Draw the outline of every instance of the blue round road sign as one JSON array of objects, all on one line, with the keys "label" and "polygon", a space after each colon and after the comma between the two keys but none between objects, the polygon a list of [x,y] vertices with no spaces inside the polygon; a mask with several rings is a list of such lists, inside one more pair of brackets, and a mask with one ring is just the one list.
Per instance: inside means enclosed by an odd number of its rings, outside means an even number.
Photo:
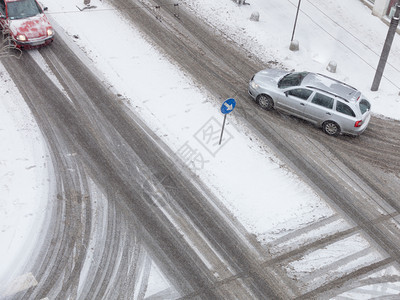
[{"label": "blue round road sign", "polygon": [[231,98],[229,99],[228,99],[223,103],[221,107],[221,111],[223,114],[227,114],[231,112],[232,112],[235,107],[236,103],[235,99]]}]

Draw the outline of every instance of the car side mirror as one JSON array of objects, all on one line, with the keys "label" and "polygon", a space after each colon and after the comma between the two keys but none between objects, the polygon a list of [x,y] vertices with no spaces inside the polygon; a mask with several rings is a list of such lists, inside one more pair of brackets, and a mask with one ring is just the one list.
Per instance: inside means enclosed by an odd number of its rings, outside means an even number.
[{"label": "car side mirror", "polygon": [[290,92],[286,91],[283,93],[287,96],[285,97],[288,97],[289,93]]},{"label": "car side mirror", "polygon": [[40,5],[43,11],[47,11],[48,9],[48,7],[44,6],[43,3],[39,2]]}]

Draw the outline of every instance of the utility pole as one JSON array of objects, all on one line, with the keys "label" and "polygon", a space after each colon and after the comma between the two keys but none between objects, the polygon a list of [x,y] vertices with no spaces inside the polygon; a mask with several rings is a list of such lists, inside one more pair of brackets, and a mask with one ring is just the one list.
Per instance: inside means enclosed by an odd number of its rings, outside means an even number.
[{"label": "utility pole", "polygon": [[388,31],[384,46],[382,51],[378,66],[376,71],[374,79],[371,87],[371,91],[376,91],[378,90],[383,73],[389,54],[390,50],[398,24],[399,24],[400,10],[400,0],[396,3],[396,9],[391,21]]},{"label": "utility pole", "polygon": [[291,41],[293,41],[295,33],[296,26],[299,12],[301,1],[302,0],[299,0],[298,4],[297,9],[295,20],[292,34]]}]

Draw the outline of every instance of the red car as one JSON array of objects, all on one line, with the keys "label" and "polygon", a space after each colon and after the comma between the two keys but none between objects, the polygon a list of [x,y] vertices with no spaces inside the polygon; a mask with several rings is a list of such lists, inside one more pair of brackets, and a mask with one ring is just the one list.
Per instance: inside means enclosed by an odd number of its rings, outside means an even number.
[{"label": "red car", "polygon": [[3,35],[9,35],[16,47],[22,49],[27,49],[34,48],[50,44],[53,40],[55,33],[47,18],[44,13],[42,8],[36,0],[0,0],[0,27],[3,31]]}]

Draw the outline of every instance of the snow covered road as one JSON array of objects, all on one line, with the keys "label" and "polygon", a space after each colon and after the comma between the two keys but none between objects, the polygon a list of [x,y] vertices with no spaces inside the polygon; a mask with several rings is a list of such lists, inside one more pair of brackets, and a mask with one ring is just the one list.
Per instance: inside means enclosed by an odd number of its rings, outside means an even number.
[{"label": "snow covered road", "polygon": [[[142,244],[136,244],[136,234],[125,235],[150,222],[149,211],[161,216],[171,229],[144,234],[148,249],[171,285],[146,293],[143,283],[133,292],[139,298],[160,292],[167,298],[206,293],[201,285],[212,286],[216,296],[229,298],[229,292],[243,291],[241,299],[261,298],[261,294],[304,299],[317,296],[351,295],[353,289],[365,285],[374,288],[392,284],[387,294],[395,294],[399,284],[398,197],[399,193],[398,122],[375,117],[369,128],[361,138],[344,137],[329,139],[315,127],[285,115],[263,112],[248,98],[246,91],[247,81],[264,63],[232,41],[214,27],[209,28],[181,8],[178,20],[172,15],[176,12],[171,4],[158,12],[152,3],[145,10],[127,9],[129,2],[113,1],[129,21],[125,22],[107,5],[95,2],[103,10],[53,15],[69,35],[64,37],[68,46],[56,42],[51,48],[37,51],[32,56],[39,66],[26,57],[20,73],[9,65],[8,69],[21,90],[27,90],[27,82],[33,81],[36,73],[42,80],[41,86],[51,86],[52,95],[46,87],[36,97],[25,92],[24,97],[32,106],[32,111],[47,111],[37,122],[42,123],[49,114],[55,126],[47,126],[44,132],[61,130],[64,134],[54,133],[54,138],[62,136],[73,141],[70,146],[53,147],[53,164],[58,154],[63,167],[55,172],[66,174],[71,185],[58,183],[58,198],[68,203],[81,203],[73,215],[77,223],[70,228],[75,246],[68,245],[68,233],[62,249],[74,249],[73,261],[63,258],[62,269],[71,272],[67,277],[55,270],[53,283],[44,284],[44,277],[36,276],[40,284],[31,294],[90,296],[106,297],[111,289],[125,290],[126,285],[113,281],[105,288],[99,288],[103,280],[115,279],[131,270],[122,267],[113,271],[113,266],[126,264],[125,246],[141,249]],[[194,160],[186,160],[190,171],[167,164],[165,154],[174,161],[185,160],[181,154],[182,146],[206,141],[200,138],[207,120],[218,123],[218,114],[212,118],[222,100],[232,96],[240,100],[237,109],[228,124],[232,139],[220,150],[210,149],[200,152],[206,159],[199,169]],[[110,26],[99,27],[104,17],[113,19],[121,30],[120,44],[105,47],[103,38]],[[154,253],[160,238],[169,236],[168,230],[179,232],[173,239],[180,240],[187,252],[180,259],[172,252],[182,253],[178,246]],[[126,118],[122,103],[141,117],[156,134],[136,132]],[[79,45],[102,73],[100,77],[105,87],[77,61],[75,55],[83,56],[73,43]],[[125,184],[135,181],[144,192],[135,197],[146,199],[152,206],[131,206],[132,195],[138,195]],[[212,192],[198,194],[188,203],[192,194],[177,187],[177,182],[187,187],[194,183],[199,188],[205,183]],[[125,166],[138,165],[137,155],[146,162],[142,171],[149,167],[151,172],[143,177]],[[178,264],[179,259],[199,262],[193,278],[185,275],[194,273]],[[144,254],[139,260],[132,260],[143,266],[146,280],[151,284],[148,257]],[[93,211],[100,199],[103,207],[96,216],[104,230],[99,230],[95,225]],[[61,5],[54,0],[52,5],[60,11],[72,12],[75,3]],[[162,150],[155,160],[148,155],[155,140]],[[221,217],[225,225],[220,227],[207,220]],[[30,67],[32,77],[20,78],[25,67]],[[114,187],[107,187],[117,168],[122,173],[113,179]],[[47,76],[61,82],[53,86],[45,82]],[[99,270],[95,278],[88,276],[92,267]],[[277,284],[271,291],[263,280]],[[131,212],[140,222],[128,222]],[[177,75],[176,65],[184,71],[184,75]],[[250,285],[243,280],[250,276],[254,282]],[[203,283],[196,283],[195,276],[202,276]],[[281,65],[274,59],[270,59],[269,65]],[[88,17],[96,27],[87,26]],[[158,169],[165,163],[169,171]],[[53,98],[58,99],[58,106],[51,103]],[[120,209],[113,206],[122,200]],[[153,175],[157,180],[146,183]],[[124,234],[117,235],[122,227]],[[105,228],[106,221],[111,231]],[[39,62],[46,62],[46,68]]]}]

